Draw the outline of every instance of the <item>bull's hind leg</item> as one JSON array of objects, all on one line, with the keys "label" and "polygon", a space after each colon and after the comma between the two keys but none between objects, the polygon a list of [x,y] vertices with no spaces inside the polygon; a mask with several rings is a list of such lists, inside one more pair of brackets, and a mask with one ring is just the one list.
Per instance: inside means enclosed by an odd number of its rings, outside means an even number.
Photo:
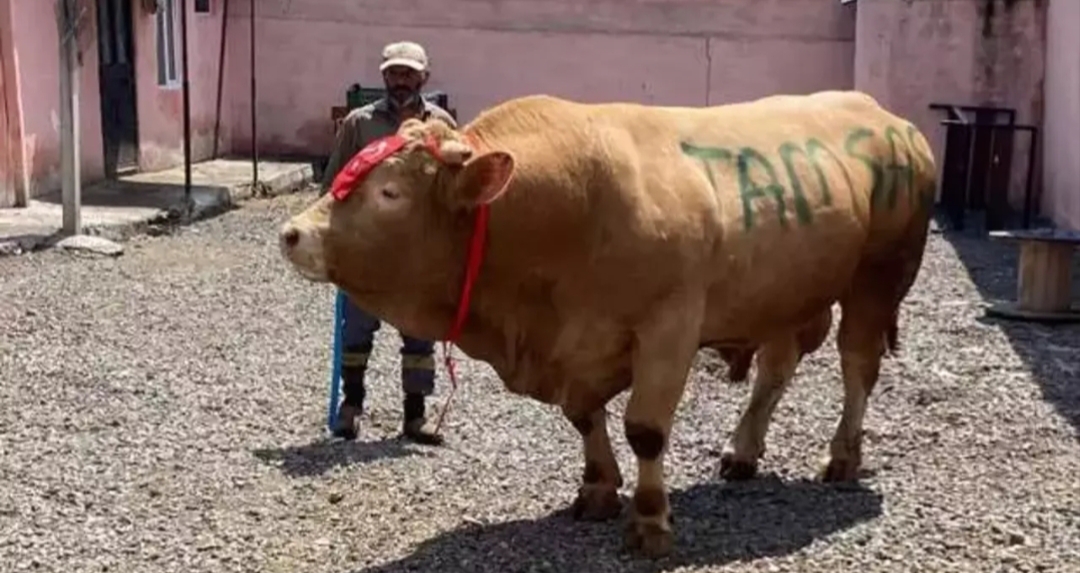
[{"label": "bull's hind leg", "polygon": [[795,372],[799,359],[799,349],[795,335],[786,333],[782,336],[760,347],[756,355],[757,370],[749,403],[744,411],[734,432],[725,446],[721,458],[721,477],[730,480],[744,480],[752,478],[756,474],[758,462],[764,451],[765,436],[774,410]]},{"label": "bull's hind leg", "polygon": [[583,437],[585,462],[582,483],[572,509],[575,519],[604,520],[616,517],[622,511],[622,503],[617,491],[623,484],[623,479],[616,459],[611,446],[607,429],[606,410],[602,407],[586,415],[576,415],[567,411],[567,416],[575,428]]},{"label": "bull's hind leg", "polygon": [[662,557],[671,551],[673,540],[670,506],[663,475],[663,458],[668,446],[675,412],[683,394],[692,361],[698,346],[698,335],[704,304],[683,300],[676,304],[661,305],[648,323],[638,330],[633,356],[633,380],[624,421],[626,438],[638,462],[638,476],[626,538],[626,546],[649,557]]},{"label": "bull's hind leg", "polygon": [[735,480],[751,479],[756,473],[758,462],[765,450],[765,439],[773,413],[795,373],[801,358],[819,349],[832,326],[832,308],[827,308],[795,331],[786,333],[758,349],[756,356],[758,368],[751,397],[735,431],[725,446],[721,459],[721,475],[724,479]]},{"label": "bull's hind leg", "polygon": [[830,445],[829,459],[822,470],[821,478],[826,482],[856,480],[861,464],[861,449],[864,418],[868,400],[878,380],[881,362],[886,346],[886,335],[894,324],[897,304],[888,293],[871,289],[857,290],[842,302],[842,314],[837,341],[840,357],[844,391],[844,399],[842,415]]}]

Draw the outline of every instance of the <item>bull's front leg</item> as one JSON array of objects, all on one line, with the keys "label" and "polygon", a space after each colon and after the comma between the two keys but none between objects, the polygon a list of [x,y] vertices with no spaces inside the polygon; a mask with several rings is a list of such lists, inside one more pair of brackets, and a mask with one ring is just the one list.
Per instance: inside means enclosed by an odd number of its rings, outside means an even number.
[{"label": "bull's front leg", "polygon": [[605,408],[601,407],[585,415],[566,412],[567,417],[582,437],[584,445],[584,469],[581,486],[572,507],[575,519],[602,521],[618,516],[622,509],[622,502],[617,491],[623,484],[623,479],[609,439]]},{"label": "bull's front leg", "polygon": [[650,322],[638,331],[633,360],[633,380],[624,421],[626,438],[638,462],[638,479],[634,493],[632,510],[626,533],[626,547],[652,558],[661,557],[671,552],[674,538],[669,500],[663,474],[663,459],[668,447],[675,412],[682,397],[692,361],[698,346],[697,338],[704,304],[688,304],[683,300],[683,304],[660,307]]}]

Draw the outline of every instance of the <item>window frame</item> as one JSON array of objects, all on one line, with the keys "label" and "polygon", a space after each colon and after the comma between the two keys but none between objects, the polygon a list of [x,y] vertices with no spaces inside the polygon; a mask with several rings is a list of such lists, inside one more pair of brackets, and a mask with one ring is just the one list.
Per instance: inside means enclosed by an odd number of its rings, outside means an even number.
[{"label": "window frame", "polygon": [[182,84],[182,72],[179,51],[178,9],[182,9],[184,2],[180,0],[157,0],[158,8],[154,14],[155,24],[155,56],[157,67],[157,75],[156,80],[159,88],[169,90],[180,89]]}]

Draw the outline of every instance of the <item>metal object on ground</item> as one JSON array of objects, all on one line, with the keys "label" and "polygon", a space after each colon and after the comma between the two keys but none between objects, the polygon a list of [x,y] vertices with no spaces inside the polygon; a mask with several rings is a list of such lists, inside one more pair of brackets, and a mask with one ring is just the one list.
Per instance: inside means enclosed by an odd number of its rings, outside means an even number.
[{"label": "metal object on ground", "polygon": [[1022,228],[1030,228],[1034,209],[1032,194],[1039,130],[1036,126],[1016,124],[1016,110],[1009,108],[932,103],[929,107],[934,110],[945,111],[948,117],[939,123],[946,127],[945,146],[943,153],[940,202],[954,230],[964,230],[966,211],[983,211],[985,215],[985,229],[991,231],[1006,228],[1013,213],[1009,203],[1009,196],[1016,131],[1029,133],[1029,140],[1022,221]]},{"label": "metal object on ground", "polygon": [[1080,242],[1080,232],[1055,229],[997,231],[989,233],[991,238],[1020,241],[1017,286],[1017,300],[992,304],[986,311],[988,315],[997,317],[1042,322],[1080,322],[1080,305],[1072,303],[1072,287],[1071,266],[1074,249]]}]

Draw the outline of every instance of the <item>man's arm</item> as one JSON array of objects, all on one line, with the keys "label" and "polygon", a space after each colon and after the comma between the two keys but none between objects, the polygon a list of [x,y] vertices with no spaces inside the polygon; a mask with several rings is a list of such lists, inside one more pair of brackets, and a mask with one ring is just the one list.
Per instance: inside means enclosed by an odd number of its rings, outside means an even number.
[{"label": "man's arm", "polygon": [[336,136],[333,148],[323,173],[321,184],[320,195],[325,194],[329,189],[334,179],[340,170],[359,150],[359,143],[362,139],[361,127],[362,122],[359,114],[349,113],[343,120]]}]

